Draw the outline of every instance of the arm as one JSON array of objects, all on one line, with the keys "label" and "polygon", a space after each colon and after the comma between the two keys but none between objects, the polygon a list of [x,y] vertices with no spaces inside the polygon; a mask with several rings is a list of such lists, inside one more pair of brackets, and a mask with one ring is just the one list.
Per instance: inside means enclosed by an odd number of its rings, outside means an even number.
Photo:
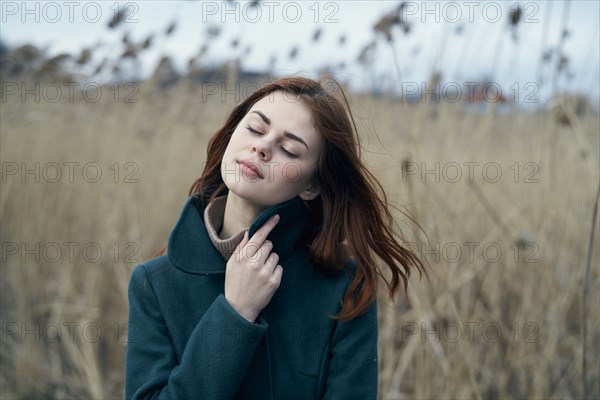
[{"label": "arm", "polygon": [[220,293],[197,324],[191,334],[180,360],[178,360],[159,304],[143,264],[133,271],[129,285],[129,331],[126,370],[126,399],[172,399],[197,398],[226,399],[233,398],[247,371],[256,348],[268,326],[265,321],[259,321],[255,324],[249,322],[235,311]]},{"label": "arm", "polygon": [[378,365],[377,342],[378,331],[377,318],[377,304],[375,300],[369,307],[366,313],[349,321],[344,322],[338,321],[333,337],[324,399],[376,399],[377,395],[378,375]]}]

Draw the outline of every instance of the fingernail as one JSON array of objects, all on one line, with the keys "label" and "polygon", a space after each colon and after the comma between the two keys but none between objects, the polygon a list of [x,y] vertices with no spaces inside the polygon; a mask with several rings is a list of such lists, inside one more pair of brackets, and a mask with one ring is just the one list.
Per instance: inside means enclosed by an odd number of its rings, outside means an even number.
[{"label": "fingernail", "polygon": [[278,214],[276,214],[273,216],[273,220],[275,221],[278,221],[280,217]]}]

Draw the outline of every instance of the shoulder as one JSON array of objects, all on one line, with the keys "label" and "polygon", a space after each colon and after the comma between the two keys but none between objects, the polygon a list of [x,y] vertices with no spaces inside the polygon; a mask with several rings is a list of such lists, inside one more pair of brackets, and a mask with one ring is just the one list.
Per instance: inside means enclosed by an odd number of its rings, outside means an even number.
[{"label": "shoulder", "polygon": [[137,265],[133,270],[130,279],[130,287],[134,285],[140,286],[146,288],[150,284],[152,279],[156,274],[166,270],[170,268],[171,264],[167,256],[160,256],[144,262]]},{"label": "shoulder", "polygon": [[163,255],[158,257],[145,261],[139,264],[134,268],[132,272],[132,276],[135,275],[140,275],[148,273],[148,274],[168,268],[172,265],[169,259],[166,255]]}]

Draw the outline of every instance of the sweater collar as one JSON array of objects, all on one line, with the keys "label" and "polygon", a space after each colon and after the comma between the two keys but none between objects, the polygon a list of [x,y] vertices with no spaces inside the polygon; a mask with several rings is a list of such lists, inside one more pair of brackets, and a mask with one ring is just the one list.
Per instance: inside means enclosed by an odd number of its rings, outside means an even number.
[{"label": "sweater collar", "polygon": [[[203,216],[208,201],[201,201],[199,194],[189,196],[169,238],[167,255],[174,266],[185,272],[200,274],[225,273],[226,261],[212,243],[205,226]],[[273,244],[273,251],[279,255],[281,265],[292,255],[308,224],[309,218],[309,210],[300,197],[296,197],[268,208],[259,214],[250,225],[249,234],[250,239],[258,229],[274,214],[280,214],[280,220],[267,237]]]}]

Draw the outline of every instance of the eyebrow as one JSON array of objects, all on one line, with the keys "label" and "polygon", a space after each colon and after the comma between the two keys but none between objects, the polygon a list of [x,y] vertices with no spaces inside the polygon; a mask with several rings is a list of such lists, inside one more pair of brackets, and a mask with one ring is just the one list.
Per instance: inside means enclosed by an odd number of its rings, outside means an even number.
[{"label": "eyebrow", "polygon": [[[303,144],[308,150],[310,148],[309,147],[303,139],[296,135],[286,130],[284,132],[284,136],[299,142]],[[260,111],[256,110],[251,112],[251,113],[255,113],[259,115],[264,122],[268,125],[272,124],[271,123],[271,120],[263,113]]]}]

